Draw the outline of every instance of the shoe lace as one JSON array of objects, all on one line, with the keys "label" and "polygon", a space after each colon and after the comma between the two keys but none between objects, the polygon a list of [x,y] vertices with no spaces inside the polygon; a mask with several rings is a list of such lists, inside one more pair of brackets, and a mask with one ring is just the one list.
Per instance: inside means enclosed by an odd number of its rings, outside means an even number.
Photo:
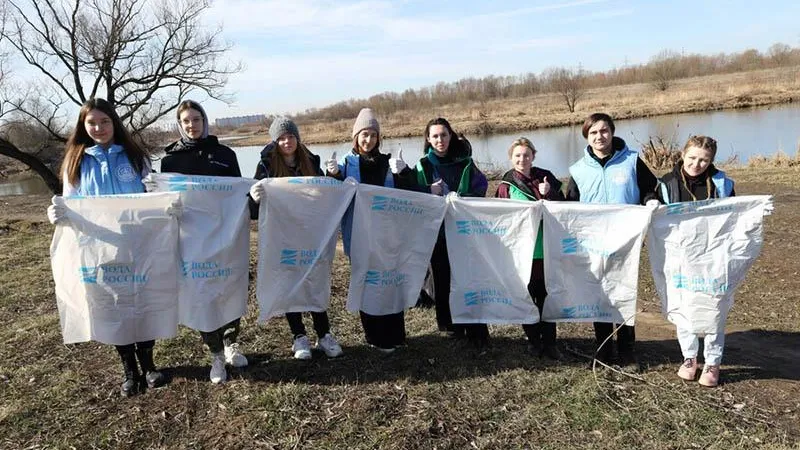
[{"label": "shoe lace", "polygon": [[230,343],[232,344],[226,346],[226,351],[227,349],[230,354],[235,354],[240,353],[239,350],[239,344],[237,343]]},{"label": "shoe lace", "polygon": [[706,373],[710,373],[714,375],[717,375],[719,371],[719,367],[717,366],[705,366],[703,372]]},{"label": "shoe lace", "polygon": [[686,358],[684,361],[683,366],[687,368],[692,368],[694,365],[694,360],[691,358]]}]

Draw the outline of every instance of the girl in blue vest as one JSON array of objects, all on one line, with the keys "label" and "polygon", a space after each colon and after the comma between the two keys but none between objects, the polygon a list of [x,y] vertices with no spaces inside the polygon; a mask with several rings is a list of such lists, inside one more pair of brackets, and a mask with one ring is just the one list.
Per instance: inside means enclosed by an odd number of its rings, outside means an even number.
[{"label": "girl in blue vest", "polygon": [[[380,125],[372,109],[363,107],[358,115],[352,128],[353,149],[338,161],[332,158],[326,161],[327,175],[342,180],[350,176],[360,183],[387,187],[408,189],[414,187],[412,173],[402,158],[402,150],[395,159],[389,154],[380,154]],[[372,315],[360,310],[360,318],[364,330],[366,342],[384,353],[392,353],[396,347],[405,343],[406,332],[403,311],[397,313],[384,315]],[[351,204],[342,221],[343,242],[345,253],[349,256],[352,235],[353,205]]]},{"label": "girl in blue vest", "polygon": [[[64,197],[144,193],[145,188],[141,180],[151,172],[150,161],[146,153],[131,138],[111,104],[102,98],[87,100],[81,107],[76,125],[66,144],[65,154],[61,169]],[[157,370],[153,361],[154,340],[115,346],[123,365],[124,377],[120,393],[127,398],[140,390],[140,376],[137,358],[147,386],[151,388],[159,387],[165,383],[165,377]],[[48,218],[52,224],[66,224],[64,206],[52,205],[48,209]]]},{"label": "girl in blue vest", "polygon": [[[655,193],[657,179],[636,152],[628,148],[624,140],[614,135],[615,127],[611,117],[603,113],[593,113],[585,121],[582,128],[582,133],[588,144],[581,159],[569,167],[570,176],[566,196],[566,200],[603,204],[658,204]],[[639,367],[635,354],[635,328],[631,325],[622,325],[617,332],[617,347],[620,364],[629,370],[637,371]],[[613,357],[613,347],[607,344],[600,347],[614,331],[615,324],[604,322],[593,322],[597,345],[597,358],[608,363]]]},{"label": "girl in blue vest", "polygon": [[[277,117],[270,126],[269,133],[273,142],[267,145],[261,153],[261,160],[256,168],[255,179],[304,176],[323,176],[319,156],[312,153],[301,142],[298,128],[293,121],[285,117]],[[340,345],[330,330],[330,322],[326,311],[318,312],[312,311],[311,314],[317,338],[316,349],[323,351],[330,359],[342,355],[343,351]],[[312,348],[304,326],[301,312],[290,312],[285,315],[293,338],[292,351],[295,359],[307,360],[312,358]],[[249,192],[253,202],[251,206],[251,219],[258,219],[258,211],[257,204],[261,202],[264,195],[263,187],[256,183]]]},{"label": "girl in blue vest", "polygon": [[[471,148],[467,140],[459,138],[445,118],[436,118],[427,123],[424,133],[425,142],[423,149],[424,156],[417,163],[414,172],[418,185],[434,195],[445,195],[451,191],[456,191],[460,196],[484,197],[488,187],[488,182],[485,176],[474,163],[471,156]],[[470,342],[480,349],[488,344],[489,333],[487,324],[453,324],[449,303],[451,274],[443,224],[440,229],[431,259],[432,274],[434,279],[434,290],[436,317],[439,330],[446,331],[455,337],[467,337]]]},{"label": "girl in blue vest", "polygon": [[[227,146],[220,144],[216,136],[209,134],[208,116],[200,104],[191,100],[185,100],[179,104],[176,116],[181,139],[165,147],[165,155],[161,161],[161,171],[191,175],[241,177],[236,153]],[[212,363],[209,376],[212,383],[223,383],[227,378],[226,363],[238,368],[248,366],[248,360],[240,351],[237,340],[240,330],[240,317],[215,330],[208,332],[200,331],[201,338],[212,354]]]},{"label": "girl in blue vest", "polygon": [[[561,182],[548,170],[533,166],[533,162],[537,151],[529,139],[522,137],[512,143],[508,153],[513,169],[505,173],[495,195],[499,198],[507,198],[521,200],[536,201],[542,199],[546,200],[563,201],[565,197],[561,191]],[[524,324],[523,329],[529,341],[532,352],[556,360],[562,359],[556,345],[556,324],[552,322],[540,322],[533,324]],[[541,222],[533,255],[531,276],[528,285],[528,290],[541,316],[545,299],[547,295],[544,278],[543,249],[543,232]]]},{"label": "girl in blue vest", "polygon": [[[706,136],[691,136],[682,150],[682,159],[673,170],[662,178],[657,193],[660,201],[667,204],[730,197],[735,195],[733,181],[713,165],[717,149],[716,140]],[[698,382],[703,386],[714,387],[719,384],[719,371],[724,345],[725,333],[704,334],[704,356],[705,364]],[[694,381],[698,370],[697,357],[699,347],[699,336],[691,331],[677,327],[677,336],[684,360],[677,373],[680,378],[687,381]]]}]

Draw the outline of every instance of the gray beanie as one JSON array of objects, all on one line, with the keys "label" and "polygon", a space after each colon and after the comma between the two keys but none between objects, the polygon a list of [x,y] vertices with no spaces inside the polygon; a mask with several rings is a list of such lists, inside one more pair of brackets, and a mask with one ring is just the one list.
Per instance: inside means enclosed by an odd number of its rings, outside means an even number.
[{"label": "gray beanie", "polygon": [[353,130],[352,137],[355,138],[361,130],[369,128],[374,129],[380,136],[380,127],[376,116],[374,112],[371,108],[362,108],[359,113],[353,126]]},{"label": "gray beanie", "polygon": [[298,144],[300,141],[300,137],[298,127],[292,120],[287,117],[276,117],[273,121],[269,129],[269,134],[272,140],[276,142],[284,134],[292,134],[297,138]]}]

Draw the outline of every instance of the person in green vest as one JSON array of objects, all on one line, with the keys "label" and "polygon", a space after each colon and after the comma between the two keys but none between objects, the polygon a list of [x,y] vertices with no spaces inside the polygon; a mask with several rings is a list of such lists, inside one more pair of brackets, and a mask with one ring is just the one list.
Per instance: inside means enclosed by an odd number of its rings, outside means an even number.
[{"label": "person in green vest", "polygon": [[[484,197],[488,188],[488,182],[486,177],[473,162],[469,142],[455,133],[447,120],[443,118],[435,118],[427,123],[424,134],[425,140],[423,151],[424,155],[418,162],[413,170],[418,184],[421,188],[435,195],[446,195],[452,191],[466,197]],[[446,331],[455,337],[465,337],[480,350],[488,344],[489,333],[487,324],[453,324],[449,305],[451,273],[443,225],[440,229],[431,259],[437,324],[440,331]]]},{"label": "person in green vest", "polygon": [[[505,173],[494,197],[529,201],[546,200],[562,201],[565,199],[561,189],[562,183],[548,170],[533,166],[537,150],[531,141],[523,136],[513,142],[507,152],[513,168]],[[523,329],[528,339],[531,351],[539,356],[543,355],[554,360],[561,360],[561,355],[556,344],[556,323],[542,321],[535,324],[524,324]],[[543,256],[543,229],[540,223],[533,256],[531,276],[527,288],[541,315],[547,292],[545,286]]]}]

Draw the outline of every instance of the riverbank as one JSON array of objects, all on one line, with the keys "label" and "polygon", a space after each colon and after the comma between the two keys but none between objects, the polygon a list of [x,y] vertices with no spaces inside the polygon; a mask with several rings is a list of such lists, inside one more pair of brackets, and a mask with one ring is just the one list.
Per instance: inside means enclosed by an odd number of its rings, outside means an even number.
[{"label": "riverbank", "polygon": [[[113,347],[96,343],[62,344],[48,253],[53,228],[44,217],[49,195],[0,197],[0,272],[4,273],[0,288],[0,385],[0,441],[8,448],[347,448],[351,449],[482,448],[657,448],[796,449],[800,439],[800,375],[798,371],[800,329],[799,222],[800,166],[729,170],[739,195],[774,194],[775,213],[765,219],[764,249],[739,290],[728,323],[721,386],[715,390],[680,381],[674,373],[682,360],[671,324],[662,319],[644,249],[638,289],[637,352],[645,370],[636,378],[603,369],[592,370],[586,357],[594,348],[591,324],[559,324],[559,342],[566,358],[557,363],[528,355],[520,327],[491,326],[491,348],[483,354],[437,332],[433,310],[413,308],[406,313],[407,345],[391,355],[383,355],[365,344],[359,317],[344,310],[351,267],[339,246],[331,278],[330,322],[346,353],[333,361],[316,354],[311,361],[297,361],[290,356],[291,334],[283,318],[259,324],[254,289],[256,279],[250,281],[250,298],[239,341],[251,364],[246,370],[230,369],[230,382],[217,386],[208,382],[209,356],[196,331],[181,328],[176,338],[156,342],[156,362],[171,379],[166,386],[129,399],[119,398],[120,365]],[[255,232],[251,234],[251,274],[255,274]]]},{"label": "riverbank", "polygon": [[[587,90],[578,102],[574,113],[569,113],[562,99],[557,94],[544,94],[521,98],[449,105],[424,111],[402,111],[380,118],[382,135],[387,138],[421,136],[428,120],[436,116],[446,117],[456,130],[471,135],[518,132],[541,128],[555,127],[582,123],[588,114],[598,111],[606,112],[618,120],[682,113],[701,112],[789,103],[800,101],[800,67],[792,67],[676,80],[666,91],[659,91],[649,84],[635,84],[601,89]],[[330,122],[299,122],[302,139],[307,143],[330,143],[350,141],[353,119]],[[229,145],[240,146],[263,145],[269,140],[266,126],[238,128],[234,133],[243,137],[229,141]]]}]

